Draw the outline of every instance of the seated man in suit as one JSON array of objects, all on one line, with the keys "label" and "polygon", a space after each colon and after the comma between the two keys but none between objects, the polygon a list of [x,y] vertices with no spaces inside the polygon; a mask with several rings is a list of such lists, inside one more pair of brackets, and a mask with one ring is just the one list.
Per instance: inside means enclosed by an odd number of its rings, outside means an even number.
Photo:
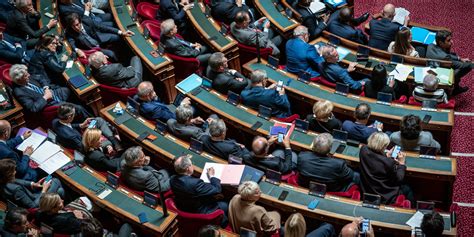
[{"label": "seated man in suit", "polygon": [[0,31],[0,59],[7,61],[8,63],[15,64],[20,63],[27,64],[30,58],[26,52],[26,42],[21,39],[7,34]]},{"label": "seated man in suit", "polygon": [[226,139],[226,133],[227,129],[225,124],[222,119],[213,119],[209,125],[209,135],[206,134],[200,137],[203,144],[204,151],[208,152],[214,155],[227,160],[231,154],[232,155],[245,159],[250,156],[250,152],[246,149],[244,145],[238,143],[234,140],[230,139]]},{"label": "seated man in suit", "polygon": [[110,86],[122,88],[133,88],[137,87],[140,82],[142,82],[142,64],[138,56],[133,56],[130,60],[130,66],[126,67],[119,63],[109,63],[106,56],[102,52],[98,51],[90,55],[88,60],[90,65],[91,65],[93,77],[100,83]]},{"label": "seated man in suit", "polygon": [[191,159],[191,155],[185,155],[175,158],[173,161],[174,168],[177,175],[173,175],[170,180],[171,189],[172,189],[176,206],[181,211],[193,213],[201,213],[206,214],[211,213],[218,209],[224,210],[224,214],[221,226],[227,226],[227,218],[228,204],[216,198],[221,195],[222,189],[219,179],[215,177],[215,171],[212,167],[207,170],[207,174],[211,183],[206,183],[199,178],[193,177],[194,169]]},{"label": "seated man in suit", "polygon": [[170,189],[170,177],[168,171],[164,169],[157,170],[150,166],[149,165],[150,161],[150,157],[145,155],[141,146],[135,146],[127,149],[124,153],[124,161],[122,165],[121,177],[123,177],[123,180],[127,186],[135,190],[141,191],[156,192],[162,192],[166,191]]},{"label": "seated man in suit", "polygon": [[315,45],[308,44],[309,38],[308,29],[304,26],[297,26],[293,32],[293,38],[287,41],[286,46],[287,61],[286,70],[289,72],[297,74],[301,71],[308,72],[311,76],[311,78],[317,77],[321,74],[317,70],[317,64],[323,62],[322,58],[316,50]]},{"label": "seated man in suit", "polygon": [[[214,19],[218,21],[223,22],[227,25],[230,25],[234,20],[238,12],[244,11],[250,13],[250,9],[249,6],[247,6],[245,1],[241,0],[228,0],[215,0],[217,1],[212,1],[211,10],[211,14],[213,18]],[[249,0],[247,3],[250,2]]]},{"label": "seated man in suit", "polygon": [[212,82],[212,88],[221,93],[225,95],[229,90],[240,95],[241,91],[250,86],[250,80],[240,73],[233,69],[229,69],[227,63],[228,61],[224,54],[220,52],[215,52],[217,53],[213,53],[209,59],[209,64],[206,70],[206,75]]},{"label": "seated man in suit", "polygon": [[312,151],[304,151],[299,154],[298,159],[298,184],[301,186],[308,187],[311,180],[319,183],[326,184],[328,192],[342,192],[347,190],[351,184],[358,184],[360,179],[359,174],[351,169],[344,160],[330,157],[329,153],[331,149],[333,141],[332,135],[328,133],[323,133],[316,136],[315,137],[312,144]]},{"label": "seated man in suit", "polygon": [[[395,15],[395,6],[392,4],[386,4],[383,9],[381,13],[374,15],[374,19],[372,19],[369,23],[370,30],[369,31],[370,39],[368,45],[375,48],[383,50],[387,50],[390,43],[395,40],[395,36],[402,26],[398,22],[392,22]],[[409,16],[405,16],[404,26],[408,26]]]},{"label": "seated man in suit", "polygon": [[10,139],[11,131],[11,126],[9,122],[5,120],[0,120],[0,159],[10,159],[15,160],[16,164],[16,177],[20,179],[31,181],[36,181],[38,177],[37,171],[29,166],[30,156],[33,152],[33,148],[31,146],[26,148],[21,157],[16,150],[16,146],[20,144],[26,139],[31,136],[32,132],[28,131],[25,132],[20,136]]},{"label": "seated man in suit", "polygon": [[174,135],[180,138],[188,141],[192,138],[196,139],[200,139],[204,135],[208,135],[209,131],[208,124],[212,122],[214,119],[218,119],[217,115],[211,115],[205,122],[201,117],[197,117],[193,118],[194,110],[189,104],[184,104],[176,107],[176,119],[168,119],[167,123],[169,131]]},{"label": "seated man in suit", "polygon": [[285,136],[283,142],[284,149],[274,149],[273,152],[268,151],[272,145],[277,142],[278,139],[277,136],[273,136],[268,139],[264,137],[260,136],[256,136],[252,143],[252,156],[249,156],[247,160],[243,162],[252,166],[271,169],[279,172],[283,174],[287,174],[296,168],[297,158],[297,154],[291,149],[289,136]]},{"label": "seated man in suit", "polygon": [[423,81],[423,85],[421,86],[416,86],[414,90],[413,91],[413,96],[415,100],[422,103],[424,101],[429,100],[433,100],[437,102],[438,103],[447,103],[448,99],[447,95],[443,89],[438,89],[439,82],[439,78],[432,74],[428,74],[424,77]]},{"label": "seated man in suit", "polygon": [[27,236],[40,236],[40,231],[32,227],[32,226],[28,220],[27,217],[29,213],[26,209],[17,207],[8,210],[6,213],[3,226],[0,229],[0,236],[6,237]]},{"label": "seated man in suit", "polygon": [[191,57],[195,58],[199,61],[201,65],[206,66],[211,55],[207,47],[198,43],[191,43],[176,36],[177,32],[177,27],[173,19],[168,19],[161,23],[161,43],[167,53],[174,54],[181,57]]},{"label": "seated man in suit", "polygon": [[291,116],[291,110],[289,101],[284,88],[282,87],[280,91],[277,91],[276,83],[273,84],[265,88],[268,79],[266,71],[258,69],[252,72],[251,76],[251,80],[252,84],[250,88],[242,91],[241,96],[242,103],[254,109],[258,109],[260,104],[272,109],[272,116],[279,118],[283,118]]},{"label": "seated man in suit", "polygon": [[273,236],[281,227],[281,218],[279,213],[275,211],[268,211],[263,207],[255,204],[259,200],[262,193],[257,183],[253,181],[244,181],[238,188],[238,193],[231,200],[229,204],[229,221],[232,228],[235,232],[240,231],[242,227],[256,232],[258,236]]},{"label": "seated man in suit", "polygon": [[[140,103],[140,114],[147,119],[152,120],[159,120],[165,123],[170,119],[176,119],[174,112],[176,109],[173,104],[168,105],[164,104],[158,97],[155,91],[151,82],[147,81],[143,81],[138,85],[137,90],[137,94],[133,97],[136,101]],[[184,98],[179,105],[190,105],[190,98]]]},{"label": "seated man in suit", "polygon": [[156,18],[161,21],[168,19],[173,19],[177,26],[180,32],[186,29],[186,24],[191,24],[187,22],[187,21],[185,12],[193,7],[195,3],[190,3],[189,0],[161,0],[159,3],[159,7]]},{"label": "seated man in suit", "polygon": [[348,73],[354,72],[357,64],[357,62],[351,62],[346,70],[338,64],[339,59],[339,55],[337,51],[334,47],[330,46],[326,46],[322,48],[322,55],[325,61],[324,66],[324,70],[328,78],[326,78],[334,83],[339,82],[346,84],[353,90],[360,90],[362,87],[370,79],[366,78],[358,81],[353,79],[353,77]]},{"label": "seated man in suit", "polygon": [[83,3],[79,0],[59,0],[59,13],[63,18],[73,13],[78,14],[82,20],[90,23],[94,22],[95,23],[104,25],[109,26],[114,26],[113,20],[114,22],[112,15],[109,13],[93,13],[92,11],[93,7],[93,3],[90,1]]},{"label": "seated man in suit", "polygon": [[453,43],[452,38],[452,33],[448,31],[442,30],[437,32],[436,37],[436,44],[432,44],[428,45],[426,55],[427,59],[428,58],[443,60],[447,60],[452,62],[452,67],[454,70],[454,89],[452,93],[454,95],[460,94],[466,92],[470,87],[463,87],[459,85],[461,78],[469,73],[474,67],[473,62],[468,58],[463,58],[459,57],[456,53],[450,51]]},{"label": "seated man in suit", "polygon": [[46,25],[39,29],[35,30],[35,25],[37,25],[37,22],[41,16],[35,9],[32,3],[32,0],[15,0],[15,8],[10,14],[7,21],[6,31],[5,32],[12,36],[14,36],[27,41],[28,48],[32,48],[40,37],[47,32],[52,28],[55,27],[58,21],[55,19],[51,19]]},{"label": "seated man in suit", "polygon": [[327,26],[327,25],[329,18],[329,14],[327,13],[320,15],[318,15],[310,9],[311,0],[298,0],[298,4],[296,5],[295,10],[301,15],[302,21],[302,25],[303,25],[308,28],[309,33],[309,37],[310,39],[314,39],[320,36],[322,32]]},{"label": "seated man in suit", "polygon": [[[246,11],[239,11],[235,17],[235,21],[230,25],[230,29],[232,34],[238,42],[247,45],[252,46],[256,46],[257,40],[257,36],[260,48],[272,48],[272,54],[277,56],[281,53],[277,46],[280,46],[282,42],[282,38],[280,35],[276,35],[270,28],[270,22],[267,22],[263,27],[263,32],[258,29],[251,27],[251,19],[249,13]],[[265,18],[260,19],[263,25]]]},{"label": "seated man in suit", "polygon": [[359,24],[367,19],[368,13],[357,19],[353,19],[353,13],[351,9],[347,7],[343,7],[343,8],[339,10],[332,14],[329,20],[328,27],[327,26],[328,31],[336,35],[349,40],[362,44],[367,44],[368,40],[366,35],[360,30],[353,26]]},{"label": "seated man in suit", "polygon": [[371,109],[369,105],[365,103],[361,103],[357,105],[357,106],[354,112],[354,117],[356,121],[354,122],[347,120],[343,122],[342,126],[342,130],[347,131],[348,133],[348,138],[361,142],[366,144],[369,136],[373,133],[378,131],[382,131],[383,127],[383,123],[375,124],[375,123],[369,126],[367,126],[368,121],[371,113]]},{"label": "seated man in suit", "polygon": [[115,150],[122,150],[118,137],[114,135],[114,133],[108,123],[100,117],[90,118],[85,118],[82,123],[74,123],[76,114],[76,109],[74,105],[69,103],[61,104],[58,110],[57,118],[53,120],[52,125],[52,129],[57,135],[57,140],[61,145],[71,149],[78,150],[82,150],[82,130],[87,129],[93,119],[97,122],[94,127],[101,130],[103,135],[106,139],[102,142],[102,147],[109,152],[106,153],[113,153],[115,147]]}]

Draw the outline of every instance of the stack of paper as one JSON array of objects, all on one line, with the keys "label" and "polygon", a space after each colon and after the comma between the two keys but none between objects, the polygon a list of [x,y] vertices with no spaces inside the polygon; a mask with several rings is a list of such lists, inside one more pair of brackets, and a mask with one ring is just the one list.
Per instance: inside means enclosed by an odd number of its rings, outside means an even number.
[{"label": "stack of paper", "polygon": [[179,90],[181,93],[185,94],[192,91],[196,88],[200,86],[202,83],[202,78],[196,74],[192,74],[176,85],[175,88]]},{"label": "stack of paper", "polygon": [[393,77],[399,81],[406,81],[406,80],[409,75],[413,70],[414,67],[413,66],[409,66],[402,64],[397,64],[395,69],[391,72],[390,71],[389,75],[395,76]]},{"label": "stack of paper", "polygon": [[51,174],[69,162],[70,160],[62,151],[61,147],[49,141],[46,141],[38,147],[33,153],[30,158],[38,164],[40,168],[49,174]]},{"label": "stack of paper", "polygon": [[418,211],[405,223],[408,225],[413,228],[418,227],[420,227],[424,214]]},{"label": "stack of paper", "polygon": [[226,164],[212,163],[206,162],[202,172],[200,179],[207,183],[210,183],[210,181],[207,174],[207,170],[212,167],[214,169],[215,173],[214,177],[220,179],[221,183],[221,184],[234,185],[239,185],[240,183],[241,178],[244,171],[245,165],[234,165]]},{"label": "stack of paper", "polygon": [[396,22],[400,24],[400,25],[404,25],[406,15],[407,17],[411,13],[404,8],[396,8],[395,11],[395,15],[392,21],[392,22]]},{"label": "stack of paper", "polygon": [[310,7],[309,7],[312,13],[316,13],[324,11],[326,8],[325,4],[318,0],[317,0],[310,2]]},{"label": "stack of paper", "polygon": [[[23,152],[28,146],[32,146],[34,151],[35,150],[36,150],[46,138],[46,136],[40,134],[34,131],[33,130],[31,136],[24,140],[21,144],[17,146],[17,149]],[[27,131],[29,129],[24,129],[24,131]],[[23,134],[23,133],[24,132],[20,133]]]},{"label": "stack of paper", "polygon": [[446,68],[437,67],[439,68],[421,67],[415,67],[414,70],[415,82],[418,83],[422,84],[423,82],[424,77],[427,75],[429,70],[430,70],[437,74],[437,78],[439,78],[440,82],[439,84],[444,85],[452,85],[453,76],[454,74],[453,69],[449,68],[450,69]]}]

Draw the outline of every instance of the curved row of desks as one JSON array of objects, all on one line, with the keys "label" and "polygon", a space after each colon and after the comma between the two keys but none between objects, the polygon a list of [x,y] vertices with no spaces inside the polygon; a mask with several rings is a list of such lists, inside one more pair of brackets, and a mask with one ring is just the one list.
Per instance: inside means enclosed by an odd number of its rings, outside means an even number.
[{"label": "curved row of desks", "polygon": [[[376,231],[381,231],[404,235],[410,234],[410,227],[404,223],[414,214],[414,210],[404,209],[382,206],[380,210],[372,209],[361,207],[361,202],[338,197],[328,196],[325,199],[317,198],[320,202],[317,208],[311,211],[307,207],[308,203],[315,198],[309,195],[307,189],[293,187],[284,184],[277,186],[261,180],[260,184],[263,194],[259,201],[282,211],[293,212],[297,211],[308,217],[335,223],[351,222],[354,217],[361,215],[370,219]],[[112,104],[101,111],[101,115],[110,123],[115,125],[119,131],[139,144],[150,152],[157,156],[152,158],[167,167],[172,167],[171,162],[174,157],[186,154],[193,154],[192,160],[195,167],[196,176],[200,174],[206,162],[223,163],[227,163],[225,160],[215,157],[204,152],[199,155],[188,150],[190,145],[168,134],[163,136],[154,131],[154,125],[140,117],[138,118],[132,118],[122,124],[118,125],[113,121],[118,117],[112,110],[116,104]],[[444,235],[453,237],[456,233],[456,228],[450,228],[450,215],[442,214],[445,219],[445,228]],[[139,142],[136,139],[144,132],[149,132],[157,137],[154,141],[146,140]],[[279,196],[284,189],[290,193],[284,202],[278,200]]]}]

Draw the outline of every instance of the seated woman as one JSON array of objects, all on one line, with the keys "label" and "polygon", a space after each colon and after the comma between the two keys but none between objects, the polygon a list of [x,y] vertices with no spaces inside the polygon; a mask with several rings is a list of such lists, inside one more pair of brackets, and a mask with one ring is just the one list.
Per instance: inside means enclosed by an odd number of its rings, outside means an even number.
[{"label": "seated woman", "polygon": [[389,44],[388,51],[388,52],[393,53],[415,57],[419,57],[419,54],[411,44],[412,39],[412,35],[410,29],[406,27],[403,27],[403,29],[399,30],[395,37],[395,41],[393,41]]},{"label": "seated woman", "polygon": [[399,99],[402,94],[403,96],[405,89],[405,85],[395,79],[388,81],[387,75],[387,71],[384,65],[379,64],[374,67],[369,81],[365,84],[364,89],[365,96],[367,97],[376,99],[379,91],[380,92],[392,94],[392,99],[395,100]]},{"label": "seated woman", "polygon": [[439,150],[441,147],[439,143],[435,140],[430,132],[426,131],[422,131],[421,123],[421,119],[417,116],[413,115],[407,115],[402,118],[400,125],[400,131],[395,132],[390,135],[390,141],[399,146],[404,150],[411,151],[419,151],[421,146],[428,146],[435,147]]},{"label": "seated woman", "polygon": [[335,229],[331,224],[323,222],[318,228],[312,231],[307,234],[306,223],[304,218],[302,214],[298,213],[294,213],[290,215],[285,223],[285,227],[284,231],[285,237],[305,237],[303,236],[310,237],[331,237],[336,235]]},{"label": "seated woman", "polygon": [[106,139],[102,136],[102,132],[96,128],[92,128],[90,129],[86,129],[82,136],[82,141],[83,147],[85,154],[85,162],[93,168],[97,170],[104,171],[109,171],[113,173],[120,169],[120,164],[123,159],[120,157],[115,157],[111,155],[110,151],[104,152],[104,148],[101,145],[101,140]]},{"label": "seated woman", "polygon": [[[58,79],[62,78],[61,74],[66,68],[67,55],[62,55],[58,61],[59,55],[56,53],[62,51],[57,47],[63,45],[59,41],[59,37],[54,35],[44,35],[38,42],[35,48],[35,51],[30,61],[28,68],[32,78],[40,81],[43,86],[48,86],[51,84],[57,84],[62,85],[65,83]],[[53,79],[57,79],[53,82],[52,81]]]},{"label": "seated woman", "polygon": [[362,147],[359,154],[360,161],[361,183],[363,193],[376,194],[381,196],[382,203],[389,204],[394,203],[398,195],[402,194],[413,203],[414,199],[412,191],[408,186],[403,184],[406,169],[405,160],[406,155],[402,152],[399,152],[396,159],[391,158],[393,149],[393,148],[385,154],[385,151],[390,142],[389,136],[382,132],[375,132],[368,139],[368,144]]},{"label": "seated woman", "polygon": [[54,178],[45,183],[45,177],[37,182],[28,181],[20,179],[15,179],[16,169],[16,162],[11,159],[2,159],[0,162],[0,191],[3,198],[9,200],[20,207],[29,208],[36,208],[39,206],[40,196],[44,193],[56,193],[64,197],[64,191],[59,180]]},{"label": "seated woman", "polygon": [[341,129],[342,124],[341,121],[336,118],[335,117],[332,112],[333,108],[333,104],[329,101],[325,100],[320,100],[315,103],[313,107],[313,114],[309,114],[306,119],[309,123],[309,129],[319,133],[323,133],[326,132],[332,134],[333,129]]}]

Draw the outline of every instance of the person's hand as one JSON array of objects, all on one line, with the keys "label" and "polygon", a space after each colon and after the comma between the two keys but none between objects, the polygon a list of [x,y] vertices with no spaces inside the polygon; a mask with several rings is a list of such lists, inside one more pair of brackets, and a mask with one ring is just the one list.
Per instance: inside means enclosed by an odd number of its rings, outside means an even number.
[{"label": "person's hand", "polygon": [[68,55],[64,54],[62,55],[60,60],[64,62],[68,60]]},{"label": "person's hand", "polygon": [[114,151],[113,147],[111,145],[107,145],[109,146],[106,146],[107,152],[108,154],[112,154]]},{"label": "person's hand", "polygon": [[281,95],[284,95],[285,93],[285,89],[283,86],[278,93]]},{"label": "person's hand", "polygon": [[391,149],[386,152],[386,156],[390,158],[391,158],[391,154],[392,154],[395,147],[394,145]]},{"label": "person's hand", "polygon": [[259,24],[260,22],[260,24],[264,22],[267,18],[265,16],[263,17],[262,17],[256,21],[258,21]]},{"label": "person's hand", "polygon": [[405,165],[405,163],[406,153],[402,152],[399,152],[397,157],[399,164],[404,165]]},{"label": "person's hand", "polygon": [[268,137],[268,142],[270,145],[274,143],[278,140],[278,137],[274,135],[272,136],[269,138]]},{"label": "person's hand", "polygon": [[383,12],[380,12],[375,14],[372,16],[375,20],[376,19],[382,17]]},{"label": "person's hand", "polygon": [[44,93],[43,98],[47,101],[51,99],[52,99],[52,93],[50,89],[46,89],[45,91],[44,89]]},{"label": "person's hand", "polygon": [[92,2],[88,2],[84,4],[85,11],[90,11],[92,8],[93,7]]},{"label": "person's hand", "polygon": [[25,131],[22,135],[24,139],[25,139],[29,138],[32,134],[32,131],[30,130],[26,130],[28,131]]},{"label": "person's hand", "polygon": [[269,86],[265,88],[267,89],[273,89],[277,87],[277,83],[273,83]]},{"label": "person's hand", "polygon": [[206,120],[208,124],[209,124],[214,121],[214,119],[210,117],[209,116]]},{"label": "person's hand", "polygon": [[391,79],[389,85],[389,87],[393,88],[395,84],[395,79]]},{"label": "person's hand", "polygon": [[408,14],[406,17],[405,15],[404,26],[407,26],[410,20],[410,18]]},{"label": "person's hand", "polygon": [[129,30],[128,30],[124,32],[121,32],[121,36],[130,37],[136,34],[133,33],[135,32],[133,32]]},{"label": "person's hand", "polygon": [[89,124],[94,118],[87,118],[84,122],[79,125],[81,129],[82,129],[86,128]]},{"label": "person's hand", "polygon": [[191,123],[196,124],[203,124],[204,122],[204,120],[200,117],[198,115],[198,117],[191,119]]},{"label": "person's hand", "polygon": [[42,193],[44,193],[48,191],[52,183],[52,179],[47,182],[43,182],[42,187]]},{"label": "person's hand", "polygon": [[349,64],[349,65],[347,69],[348,72],[352,72],[355,71],[357,63],[358,62],[352,62],[350,63]]},{"label": "person's hand", "polygon": [[201,44],[200,44],[196,42],[197,43],[191,44],[192,47],[198,50],[200,50],[201,46],[202,48]]},{"label": "person's hand", "polygon": [[366,237],[375,237],[375,235],[373,229],[371,221],[369,224],[369,228],[366,233]]},{"label": "person's hand", "polygon": [[376,126],[377,129],[381,131],[383,130],[383,123],[378,123]]},{"label": "person's hand", "polygon": [[145,156],[143,164],[145,166],[149,164],[150,162],[150,157],[149,156]]},{"label": "person's hand", "polygon": [[187,4],[183,6],[183,10],[186,11],[192,9],[194,5],[192,4]]},{"label": "person's hand", "polygon": [[363,87],[366,83],[366,81],[360,81],[360,83]]},{"label": "person's hand", "polygon": [[284,147],[287,148],[291,148],[290,145],[290,136],[284,136],[283,143]]},{"label": "person's hand", "polygon": [[327,13],[325,15],[324,13],[321,17],[321,18],[325,24],[326,23],[327,23],[330,17],[331,16]]},{"label": "person's hand", "polygon": [[240,82],[243,82],[245,80],[242,78],[238,77],[234,79],[238,81]]},{"label": "person's hand", "polygon": [[31,188],[33,189],[42,188],[42,184],[41,184],[44,180],[46,178],[43,178],[41,179],[37,182],[31,182]]},{"label": "person's hand", "polygon": [[233,75],[237,72],[235,69],[228,69],[227,71]]},{"label": "person's hand", "polygon": [[469,62],[472,61],[468,58],[461,58],[460,60],[463,62]]},{"label": "person's hand", "polygon": [[29,228],[27,232],[27,236],[32,237],[39,237],[40,235],[39,236],[39,231],[37,229],[33,228]]},{"label": "person's hand", "polygon": [[271,28],[270,27],[270,21],[266,22],[266,23],[263,27],[267,29]]},{"label": "person's hand", "polygon": [[57,25],[58,21],[57,19],[50,19],[47,25],[48,28],[50,29]]},{"label": "person's hand", "polygon": [[22,47],[21,43],[15,43],[15,47],[20,47],[21,48]]},{"label": "person's hand", "polygon": [[78,210],[73,210],[73,213],[77,219],[83,219],[85,218],[83,212]]},{"label": "person's hand", "polygon": [[78,57],[82,58],[86,58],[86,54],[80,49],[77,49],[76,52]]},{"label": "person's hand", "polygon": [[215,171],[213,167],[211,167],[207,169],[207,174],[209,178],[211,178],[215,175]]},{"label": "person's hand", "polygon": [[180,105],[190,105],[191,103],[191,101],[189,97],[184,98],[181,102]]}]

